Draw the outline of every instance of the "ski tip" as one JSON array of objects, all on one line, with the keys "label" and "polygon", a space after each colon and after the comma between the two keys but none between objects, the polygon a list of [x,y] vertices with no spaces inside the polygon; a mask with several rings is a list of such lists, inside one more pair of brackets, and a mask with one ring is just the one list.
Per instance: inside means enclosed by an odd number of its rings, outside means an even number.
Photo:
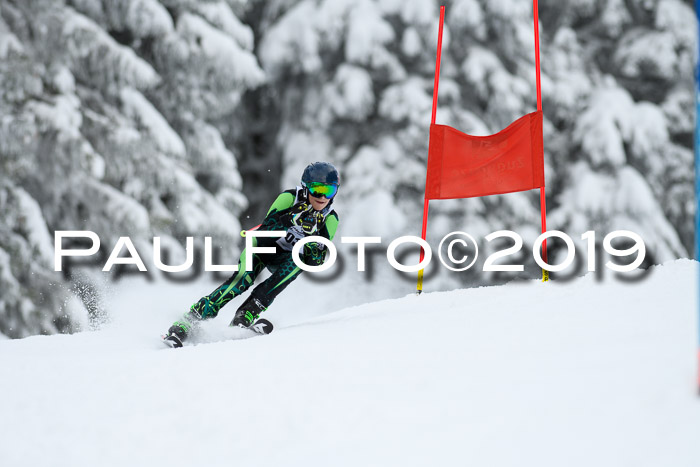
[{"label": "ski tip", "polygon": [[175,336],[173,335],[166,335],[162,336],[161,342],[166,346],[170,348],[179,348],[183,347],[182,341]]},{"label": "ski tip", "polygon": [[161,340],[162,344],[169,348],[175,348],[175,347],[172,342],[171,342],[163,337]]},{"label": "ski tip", "polygon": [[250,329],[259,334],[269,334],[273,331],[274,327],[270,321],[266,319],[258,319],[254,324],[250,326]]}]

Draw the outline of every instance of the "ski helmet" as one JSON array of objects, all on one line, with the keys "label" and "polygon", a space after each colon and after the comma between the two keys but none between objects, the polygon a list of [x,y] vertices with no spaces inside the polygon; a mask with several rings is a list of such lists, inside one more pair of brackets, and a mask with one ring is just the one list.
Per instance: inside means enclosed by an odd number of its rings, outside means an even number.
[{"label": "ski helmet", "polygon": [[301,179],[302,185],[308,193],[310,192],[315,195],[322,195],[329,199],[333,198],[337,192],[340,182],[339,174],[336,168],[331,164],[327,162],[316,162],[307,166],[304,171]]}]

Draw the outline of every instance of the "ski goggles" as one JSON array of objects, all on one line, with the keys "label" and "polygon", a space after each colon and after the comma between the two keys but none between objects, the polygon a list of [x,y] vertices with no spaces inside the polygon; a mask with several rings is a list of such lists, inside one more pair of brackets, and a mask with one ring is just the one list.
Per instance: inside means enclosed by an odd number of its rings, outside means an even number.
[{"label": "ski goggles", "polygon": [[317,182],[307,183],[306,187],[311,195],[315,197],[326,197],[327,199],[331,199],[337,194],[338,188],[338,184],[329,184]]}]

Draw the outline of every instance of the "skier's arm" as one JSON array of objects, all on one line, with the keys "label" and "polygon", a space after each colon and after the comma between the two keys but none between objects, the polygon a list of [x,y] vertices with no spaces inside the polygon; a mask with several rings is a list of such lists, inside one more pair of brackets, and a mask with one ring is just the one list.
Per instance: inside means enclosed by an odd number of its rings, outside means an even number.
[{"label": "skier's arm", "polygon": [[337,230],[338,225],[339,221],[338,216],[335,212],[331,212],[326,219],[325,224],[321,232],[322,235],[332,241],[334,237]]},{"label": "skier's arm", "polygon": [[[309,242],[304,247],[304,264],[317,266],[324,263],[327,249],[324,245],[316,242]],[[332,241],[334,237],[338,226],[339,221],[337,213],[334,211],[328,215],[322,228],[319,232],[320,235]]]},{"label": "skier's arm", "polygon": [[266,215],[267,217],[272,213],[281,211],[288,208],[292,206],[295,200],[295,195],[289,191],[285,191],[278,196],[269,209]]}]

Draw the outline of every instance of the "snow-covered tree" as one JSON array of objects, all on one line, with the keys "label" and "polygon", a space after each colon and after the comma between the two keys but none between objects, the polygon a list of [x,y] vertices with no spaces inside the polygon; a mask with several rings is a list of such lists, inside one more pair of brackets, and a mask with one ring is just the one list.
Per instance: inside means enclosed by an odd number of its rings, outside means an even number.
[{"label": "snow-covered tree", "polygon": [[[341,169],[343,182],[337,204],[341,214],[341,235],[379,235],[387,238],[420,233],[440,2],[447,6],[437,121],[474,135],[494,134],[536,107],[532,2],[520,0],[93,0],[5,0],[0,3],[0,273],[0,332],[10,336],[70,330],[70,318],[95,309],[90,290],[100,291],[99,277],[86,275],[65,281],[51,269],[54,230],[94,230],[107,246],[127,234],[146,257],[152,235],[162,236],[164,243],[181,249],[186,235],[211,236],[229,257],[238,250],[237,230],[258,220],[279,190],[296,184],[306,163],[328,159]],[[657,262],[689,254],[693,243],[695,205],[692,170],[695,106],[693,75],[697,46],[696,20],[690,0],[539,0],[545,153],[549,229],[562,229],[576,239],[584,230],[630,229],[640,234]],[[431,203],[428,239],[434,241],[452,230],[466,230],[478,238],[501,228],[518,231],[528,245],[539,233],[539,195],[531,192]],[[473,270],[470,274],[447,275],[439,286],[447,288],[489,279]],[[82,306],[69,289],[78,289]],[[538,274],[531,263],[526,274]]]},{"label": "snow-covered tree", "polygon": [[53,1],[34,0],[0,2],[0,73],[2,124],[0,182],[4,215],[0,226],[5,233],[0,240],[0,268],[3,284],[0,295],[0,332],[10,336],[69,330],[69,315],[76,315],[75,303],[65,291],[85,281],[99,293],[98,278],[84,275],[48,294],[51,283],[63,284],[60,274],[51,272],[54,230],[93,230],[105,245],[114,245],[118,236],[130,236],[143,256],[150,256],[151,236],[163,236],[163,241],[184,251],[184,236],[212,236],[224,252],[233,256],[240,227],[238,217],[247,204],[235,158],[214,122],[234,110],[243,92],[261,83],[264,76],[252,52],[252,31],[237,18],[227,2],[161,2],[154,0],[85,0]]},{"label": "snow-covered tree", "polygon": [[[565,230],[575,237],[592,228],[603,234],[622,227],[640,233],[657,262],[687,254],[692,244],[693,201],[691,135],[694,127],[692,72],[696,48],[695,17],[688,2],[669,0],[655,2],[618,0],[540,1],[544,129],[549,228]],[[346,179],[339,200],[343,208],[343,232],[394,236],[418,232],[425,172],[439,6],[437,2],[413,1],[302,1],[273,3],[268,10],[258,56],[281,96],[281,128],[277,142],[283,154],[286,184],[294,183],[307,159],[327,159],[339,164]],[[437,121],[476,135],[494,134],[521,116],[536,109],[532,2],[455,0],[447,3]],[[480,236],[499,229],[517,230],[528,244],[539,234],[539,197],[536,191],[466,200],[431,202],[429,237],[458,229]]]}]

